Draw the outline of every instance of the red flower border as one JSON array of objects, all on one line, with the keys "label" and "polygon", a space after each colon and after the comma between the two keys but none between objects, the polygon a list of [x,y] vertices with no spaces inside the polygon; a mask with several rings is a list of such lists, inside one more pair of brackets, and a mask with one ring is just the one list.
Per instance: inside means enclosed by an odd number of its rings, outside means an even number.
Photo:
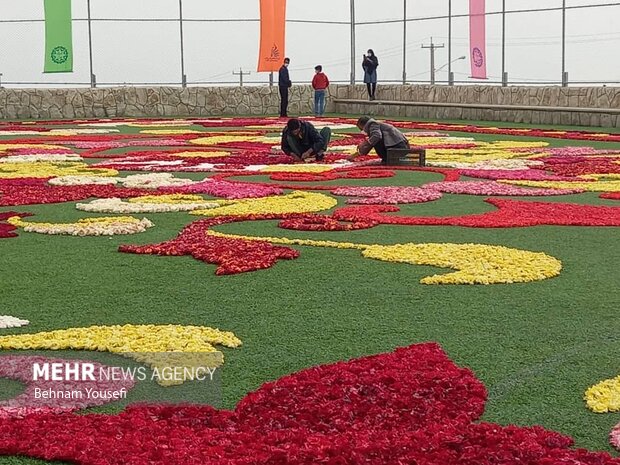
[{"label": "red flower border", "polygon": [[129,407],[118,415],[34,414],[22,419],[0,419],[0,455],[21,455],[48,460],[68,460],[80,465],[186,465],[198,463],[208,465],[290,464],[371,465],[402,464],[431,465],[558,464],[619,465],[620,461],[608,454],[570,448],[572,441],[569,437],[538,427],[501,426],[489,423],[474,423],[483,413],[487,391],[470,370],[457,367],[435,343],[412,345],[389,353],[307,369],[266,384],[243,399],[233,411],[220,411],[207,406],[177,406],[143,405]]}]

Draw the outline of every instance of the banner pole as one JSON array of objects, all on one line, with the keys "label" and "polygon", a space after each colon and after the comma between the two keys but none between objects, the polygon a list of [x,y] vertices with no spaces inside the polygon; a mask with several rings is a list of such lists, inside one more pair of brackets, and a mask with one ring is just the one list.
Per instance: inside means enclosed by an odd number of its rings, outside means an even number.
[{"label": "banner pole", "polygon": [[87,11],[88,33],[89,55],[90,85],[91,89],[95,87],[94,71],[93,66],[93,55],[92,36],[92,32],[91,9],[91,0],[87,0]]}]

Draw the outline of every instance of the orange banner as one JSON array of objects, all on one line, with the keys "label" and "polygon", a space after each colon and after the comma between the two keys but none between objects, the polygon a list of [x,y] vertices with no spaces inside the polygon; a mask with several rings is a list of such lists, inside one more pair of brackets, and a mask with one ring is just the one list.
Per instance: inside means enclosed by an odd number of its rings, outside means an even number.
[{"label": "orange banner", "polygon": [[260,48],[257,72],[262,72],[277,71],[281,66],[285,57],[285,30],[286,8],[286,0],[260,0],[260,17],[261,27]]}]

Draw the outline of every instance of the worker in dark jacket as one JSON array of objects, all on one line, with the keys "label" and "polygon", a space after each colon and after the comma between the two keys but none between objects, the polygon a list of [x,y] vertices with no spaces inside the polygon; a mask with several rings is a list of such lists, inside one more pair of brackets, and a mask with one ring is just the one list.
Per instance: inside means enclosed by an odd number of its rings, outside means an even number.
[{"label": "worker in dark jacket", "polygon": [[309,122],[296,119],[290,119],[287,124],[282,133],[281,147],[284,153],[294,158],[298,163],[315,156],[317,161],[322,161],[324,157],[324,153],[331,138],[331,129],[326,126],[319,133],[314,126]]},{"label": "worker in dark jacket", "polygon": [[292,85],[289,75],[288,67],[290,62],[290,58],[285,58],[283,64],[279,70],[278,83],[279,91],[281,100],[280,113],[280,117],[287,117],[288,99],[289,93],[289,89]]},{"label": "worker in dark jacket", "polygon": [[349,160],[353,160],[357,155],[367,155],[373,148],[385,164],[387,157],[387,150],[392,148],[401,149],[409,149],[410,145],[404,134],[391,124],[379,122],[367,116],[361,116],[357,122],[357,127],[367,135],[367,139],[358,145],[357,153],[349,157]]}]

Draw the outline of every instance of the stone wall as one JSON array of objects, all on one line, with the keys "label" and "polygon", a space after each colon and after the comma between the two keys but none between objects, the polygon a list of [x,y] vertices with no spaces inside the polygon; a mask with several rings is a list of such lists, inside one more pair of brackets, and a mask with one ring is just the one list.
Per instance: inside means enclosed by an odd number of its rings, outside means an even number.
[{"label": "stone wall", "polygon": [[[279,95],[277,87],[262,86],[258,87],[122,87],[89,89],[0,89],[0,119],[51,119],[74,118],[131,117],[219,116],[224,115],[277,115],[279,111]],[[313,95],[310,86],[294,86],[290,92],[289,114],[294,115],[311,113]]]},{"label": "stone wall", "polygon": [[[620,87],[513,87],[479,86],[379,85],[376,94],[377,102],[368,102],[365,86],[341,86],[335,90],[335,96],[339,99],[364,100],[364,102],[333,105],[327,109],[353,115],[358,114],[367,114],[385,117],[405,117],[431,119],[497,121],[536,124],[620,127]],[[389,101],[406,102],[424,102],[446,104],[456,104],[455,106],[389,105]],[[493,108],[492,105],[508,105],[520,108]],[[478,105],[478,108],[460,107],[458,105]]]},{"label": "stone wall", "polygon": [[[555,87],[438,86],[410,85],[378,85],[377,102],[362,102],[354,104],[334,104],[333,98],[366,100],[365,86],[333,85],[329,87],[327,111],[356,115],[367,114],[390,117],[405,116],[417,118],[486,120],[548,124],[620,127],[620,88],[612,87],[569,88]],[[65,89],[0,89],[0,119],[50,119],[73,118],[210,116],[232,115],[246,116],[277,115],[279,110],[278,87],[132,87]],[[290,116],[312,114],[313,95],[310,86],[293,86],[290,92],[289,112]],[[549,111],[533,109],[491,109],[485,105],[511,105],[533,107],[563,107],[596,108],[597,112],[557,110]],[[391,105],[386,101],[468,104],[478,104],[483,108],[473,108]],[[609,114],[600,109],[612,109]]]}]

